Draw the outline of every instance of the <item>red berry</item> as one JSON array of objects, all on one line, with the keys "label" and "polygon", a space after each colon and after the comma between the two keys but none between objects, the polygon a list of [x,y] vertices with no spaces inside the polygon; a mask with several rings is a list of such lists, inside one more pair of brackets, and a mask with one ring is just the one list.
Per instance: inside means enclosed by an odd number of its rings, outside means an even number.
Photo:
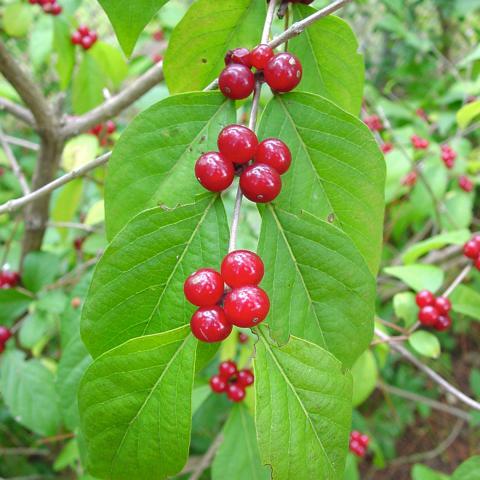
[{"label": "red berry", "polygon": [[154,54],[152,57],[152,61],[155,63],[159,63],[164,60],[162,59],[164,58],[163,55],[159,54]]},{"label": "red berry", "polygon": [[108,134],[111,134],[115,132],[116,130],[116,125],[114,121],[110,120],[106,122],[106,130]]},{"label": "red berry", "polygon": [[473,182],[466,176],[463,175],[458,178],[458,183],[461,189],[465,191],[466,192],[470,192],[473,190],[474,186]]},{"label": "red berry", "polygon": [[255,82],[253,74],[249,68],[240,64],[230,64],[222,71],[219,77],[219,87],[223,94],[228,98],[235,100],[247,98],[253,91]]},{"label": "red berry", "polygon": [[80,251],[82,250],[82,247],[84,242],[86,238],[87,237],[79,237],[75,239],[73,243],[74,245],[75,250]]},{"label": "red berry", "polygon": [[475,268],[480,271],[480,256],[478,257],[477,258],[474,263]]},{"label": "red berry", "polygon": [[292,160],[291,153],[287,145],[279,139],[273,138],[269,138],[262,141],[257,147],[254,158],[256,163],[260,163],[269,165],[275,169],[280,175],[284,174],[289,168]]},{"label": "red berry", "polygon": [[418,318],[421,324],[425,326],[433,326],[436,322],[439,316],[439,312],[436,309],[436,308],[430,305],[428,305],[422,308],[421,308],[418,314]]},{"label": "red berry", "polygon": [[225,313],[229,322],[236,326],[246,328],[251,328],[257,325],[264,320],[268,313],[270,306],[269,298],[265,292],[260,288],[256,286],[246,286],[231,290],[226,296],[224,302],[224,307]]},{"label": "red berry", "polygon": [[71,39],[72,43],[76,45],[80,45],[82,41],[82,35],[80,34],[81,33],[77,31],[73,33]]},{"label": "red berry", "polygon": [[0,344],[4,344],[5,343],[12,337],[12,333],[11,332],[8,328],[4,326],[0,326]]},{"label": "red berry", "polygon": [[50,13],[55,16],[57,16],[61,14],[62,12],[62,8],[59,4],[55,3],[52,6],[51,11]]},{"label": "red berry", "polygon": [[218,342],[227,338],[232,330],[232,325],[227,320],[224,312],[222,308],[217,306],[211,307],[203,307],[198,309],[192,316],[190,324],[192,332],[197,339],[209,343]]},{"label": "red berry", "polygon": [[102,132],[103,128],[103,124],[98,124],[96,125],[90,129],[90,133],[97,136]]},{"label": "red berry", "polygon": [[218,375],[213,375],[210,379],[209,383],[212,391],[216,393],[221,393],[225,391],[227,387],[227,382],[222,378]]},{"label": "red berry", "polygon": [[249,336],[246,334],[242,332],[239,332],[238,339],[241,344],[246,344],[249,340]]},{"label": "red berry", "polygon": [[273,49],[266,44],[260,44],[253,49],[250,54],[250,60],[252,66],[259,70],[263,70],[267,64],[270,59],[274,57],[274,53]]},{"label": "red berry", "polygon": [[416,171],[410,171],[402,180],[402,185],[413,187],[416,183],[417,179],[417,175],[418,176]]},{"label": "red berry", "polygon": [[441,296],[436,298],[435,303],[435,307],[437,311],[441,314],[445,314],[444,315],[449,313],[452,307],[450,300],[446,297]]},{"label": "red berry", "polygon": [[388,142],[386,142],[382,144],[381,147],[382,152],[386,154],[392,151],[393,149],[393,144]]},{"label": "red berry", "polygon": [[372,115],[364,117],[363,121],[371,131],[379,131],[383,130],[383,124],[379,116],[377,115]]},{"label": "red berry", "polygon": [[350,440],[355,440],[359,441],[361,436],[361,434],[360,432],[355,430],[356,431],[352,431],[350,435]]},{"label": "red berry", "polygon": [[20,282],[20,276],[18,272],[13,272],[8,270],[4,270],[0,272],[0,288],[2,288],[7,289],[16,287]]},{"label": "red berry", "polygon": [[160,41],[164,40],[164,32],[161,30],[157,30],[159,31],[154,32],[152,36],[155,41]]},{"label": "red berry", "polygon": [[465,244],[463,248],[463,252],[466,257],[472,259],[476,259],[480,254],[480,244],[479,244],[474,240],[472,239],[465,243]]},{"label": "red berry", "polygon": [[247,250],[239,250],[229,253],[224,259],[221,266],[221,274],[224,281],[230,287],[235,288],[250,285],[255,285],[259,284],[263,277],[264,273],[264,265],[260,257],[256,254]]},{"label": "red berry", "polygon": [[243,193],[249,200],[259,203],[267,203],[272,201],[277,197],[281,190],[282,182],[279,174],[275,169],[268,165],[264,164],[255,164],[248,167],[240,176],[240,186]]},{"label": "red berry", "polygon": [[253,157],[258,144],[258,140],[256,134],[251,130],[245,126],[233,124],[226,127],[219,134],[217,142],[220,153],[224,155],[229,160],[234,163],[241,164],[249,162]]},{"label": "red berry", "polygon": [[227,396],[231,401],[236,402],[240,402],[244,399],[246,394],[244,388],[237,384],[233,383],[234,384],[229,384],[226,391]]},{"label": "red berry", "polygon": [[361,434],[359,438],[360,443],[365,447],[367,447],[369,443],[369,439],[368,435],[364,434]]},{"label": "red berry", "polygon": [[93,42],[94,43],[98,40],[98,36],[96,32],[92,31],[90,31],[89,35]]},{"label": "red berry", "polygon": [[435,301],[435,297],[432,292],[431,292],[427,290],[423,290],[416,294],[416,304],[421,308],[430,305],[434,305]]},{"label": "red berry", "polygon": [[429,144],[428,140],[422,138],[417,135],[413,134],[415,135],[412,135],[411,140],[412,145],[415,149],[420,150],[427,149],[429,145]]},{"label": "red berry", "polygon": [[184,292],[185,296],[189,302],[197,306],[203,307],[214,306],[219,302],[224,292],[224,283],[220,274],[212,269],[205,268],[192,273],[186,280],[184,284]]},{"label": "red berry", "polygon": [[82,47],[86,50],[90,49],[94,43],[94,39],[89,35],[87,35],[82,37],[81,42]]},{"label": "red berry", "polygon": [[84,25],[82,25],[78,27],[77,31],[83,36],[89,35],[90,31],[88,27]]},{"label": "red berry", "polygon": [[280,92],[289,92],[297,86],[301,80],[302,76],[302,67],[298,58],[287,52],[276,54],[272,59],[270,59],[265,67],[264,72],[265,80],[272,90]]},{"label": "red berry", "polygon": [[235,362],[231,360],[227,360],[229,361],[224,361],[220,363],[218,370],[219,372],[219,376],[226,381],[230,380],[232,377],[236,376],[238,372],[237,370],[237,366]]},{"label": "red berry", "polygon": [[223,155],[217,152],[207,152],[198,159],[195,165],[195,175],[196,177],[203,187],[210,191],[217,192],[224,190],[230,186],[234,178],[234,167],[231,161],[227,160]]},{"label": "red berry", "polygon": [[225,65],[236,64],[240,64],[245,66],[251,69],[250,51],[246,48],[236,48],[228,51],[225,57]]},{"label": "red berry", "polygon": [[433,326],[434,329],[438,331],[444,331],[450,328],[452,323],[451,318],[447,315],[440,315],[436,321]]},{"label": "red berry", "polygon": [[240,371],[239,370],[237,377],[237,384],[243,387],[247,387],[253,384],[254,382],[254,377],[253,372],[249,369],[244,369]]},{"label": "red berry", "polygon": [[351,452],[360,457],[362,457],[365,455],[366,451],[365,447],[357,440],[354,439],[350,441],[350,443],[349,448]]},{"label": "red berry", "polygon": [[31,4],[33,5],[38,3],[38,0],[28,0],[30,4]]}]

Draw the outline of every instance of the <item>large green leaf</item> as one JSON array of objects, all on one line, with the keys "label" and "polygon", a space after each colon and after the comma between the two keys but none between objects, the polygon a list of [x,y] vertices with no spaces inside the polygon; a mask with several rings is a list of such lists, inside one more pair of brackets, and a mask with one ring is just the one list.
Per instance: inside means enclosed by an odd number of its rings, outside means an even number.
[{"label": "large green leaf", "polygon": [[97,358],[86,372],[79,389],[79,405],[82,421],[82,429],[87,445],[87,465],[90,473],[103,479],[128,480],[143,480],[148,478],[163,479],[180,471],[188,457],[191,425],[191,397],[195,367],[197,341],[190,333],[189,326],[178,329],[131,340]]},{"label": "large green leaf", "polygon": [[167,98],[148,109],[136,118],[121,137],[115,148],[109,167],[106,188],[106,220],[108,237],[112,238],[134,215],[148,208],[162,203],[171,207],[183,203],[190,203],[195,195],[205,191],[196,180],[194,173],[194,163],[200,154],[209,150],[215,150],[218,134],[224,126],[235,121],[235,111],[233,103],[227,100],[219,93],[200,93],[184,94]]},{"label": "large green leaf", "polygon": [[480,321],[480,293],[468,286],[464,285],[460,285],[455,288],[450,297],[451,297],[453,311],[467,316],[476,320]]},{"label": "large green leaf", "polygon": [[269,469],[261,464],[257,441],[254,421],[246,407],[240,404],[235,406],[232,410],[223,431],[223,442],[216,456],[212,466],[212,480],[244,480],[247,478],[250,480],[267,480],[271,478]]},{"label": "large green leaf", "polygon": [[348,236],[338,228],[306,213],[298,216],[269,205],[263,212],[259,252],[268,267],[263,284],[270,297],[271,311],[268,320],[272,337],[280,343],[286,343],[290,334],[312,341],[329,351],[350,367],[371,341],[373,333],[375,294],[375,281],[364,260]]},{"label": "large green leaf", "polygon": [[353,380],[353,406],[356,407],[365,401],[375,389],[379,373],[374,354],[370,350],[366,350],[357,360],[353,366],[351,371]]},{"label": "large green leaf", "polygon": [[282,208],[295,213],[305,210],[324,220],[333,221],[350,236],[366,260],[373,274],[377,272],[381,251],[384,203],[385,166],[383,157],[372,135],[364,124],[326,99],[316,95],[304,93],[292,93],[284,95],[278,95],[268,104],[262,117],[259,132],[260,138],[275,137],[282,139],[290,146],[293,158],[292,166],[282,179],[284,188],[274,203]]},{"label": "large green leaf", "polygon": [[187,13],[174,30],[165,57],[164,68],[166,81],[171,93],[176,93],[202,89],[218,76],[221,71],[225,66],[224,57],[227,50],[238,47],[252,47],[259,43],[261,33],[265,17],[266,2],[255,0],[198,0],[189,9]]},{"label": "large green leaf", "polygon": [[[346,22],[336,16],[329,16],[319,20],[309,27],[300,35],[289,41],[289,50],[301,59],[303,68],[303,77],[299,88],[304,91],[320,94],[330,99],[347,111],[355,115],[359,114],[363,97],[364,69],[363,57],[358,51],[358,43],[352,30]],[[314,13],[315,9],[304,5],[296,4],[293,8],[294,20],[298,21]]]},{"label": "large green leaf", "polygon": [[433,265],[419,264],[410,264],[412,265],[385,267],[384,272],[399,279],[407,285],[417,291],[425,289],[435,292],[442,286],[444,278],[444,273],[442,269]]},{"label": "large green leaf", "polygon": [[271,466],[274,480],[289,480],[294,478],[300,480],[320,479],[325,480],[337,480],[343,476],[351,421],[352,380],[349,372],[344,369],[341,363],[321,347],[293,336],[287,345],[279,348],[269,342],[266,330],[262,327],[256,349],[255,366],[256,425],[260,451],[263,462]]},{"label": "large green leaf", "polygon": [[155,14],[168,0],[137,0],[133,1],[127,0],[98,0],[108,16],[116,33],[119,42],[123,50],[128,57],[133,50],[139,35]]},{"label": "large green leaf", "polygon": [[72,100],[74,112],[78,115],[85,113],[102,103],[104,98],[103,93],[103,89],[106,85],[106,79],[102,69],[92,55],[86,53],[74,77],[73,83]]},{"label": "large green leaf", "polygon": [[452,476],[452,480],[474,480],[478,479],[479,474],[480,470],[480,456],[473,456],[461,464],[455,471]]},{"label": "large green leaf", "polygon": [[91,354],[95,357],[131,338],[165,331],[182,326],[189,322],[194,309],[184,298],[182,286],[186,277],[201,266],[218,268],[222,257],[226,254],[228,239],[227,221],[221,200],[216,196],[210,196],[195,204],[169,210],[159,207],[145,211],[137,216],[116,236],[107,249],[96,270],[82,314],[82,337]]},{"label": "large green leaf", "polygon": [[32,300],[32,298],[22,292],[15,289],[0,289],[0,324],[6,324],[8,325],[27,309]]}]

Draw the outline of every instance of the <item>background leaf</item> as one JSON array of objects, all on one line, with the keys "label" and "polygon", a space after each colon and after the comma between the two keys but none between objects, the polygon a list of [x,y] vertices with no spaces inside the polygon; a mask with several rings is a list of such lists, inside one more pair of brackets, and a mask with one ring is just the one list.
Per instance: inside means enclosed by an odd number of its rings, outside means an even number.
[{"label": "background leaf", "polygon": [[104,99],[103,93],[103,89],[106,83],[104,74],[102,69],[91,54],[86,53],[77,71],[73,81],[72,101],[75,114],[80,115],[92,109],[102,103]]},{"label": "background leaf", "polygon": [[44,286],[52,282],[55,278],[59,271],[60,265],[60,258],[54,254],[47,252],[31,252],[25,257],[22,275],[22,282],[26,288],[34,292],[39,291]]},{"label": "background leaf", "polygon": [[56,54],[56,69],[60,79],[60,88],[64,89],[69,85],[75,62],[75,47],[72,43],[71,39],[70,24],[60,18],[58,18],[53,22],[54,28],[54,35],[53,44]]},{"label": "background leaf", "polygon": [[462,463],[455,471],[452,477],[452,480],[475,480],[480,470],[480,456],[474,456]]},{"label": "background leaf", "polygon": [[415,332],[409,336],[408,342],[413,349],[422,355],[431,358],[438,358],[441,352],[440,344],[436,336],[429,332],[422,330]]},{"label": "background leaf", "polygon": [[452,303],[452,308],[455,312],[466,315],[471,318],[480,321],[480,294],[475,290],[465,285],[458,285],[450,296]]},{"label": "background leaf", "polygon": [[421,290],[426,289],[435,292],[440,288],[443,283],[444,277],[444,271],[438,267],[432,265],[412,264],[413,265],[388,267],[384,268],[384,272],[399,279],[417,292]]},{"label": "background leaf", "polygon": [[375,389],[378,376],[378,369],[374,355],[370,350],[366,350],[357,360],[353,366],[351,371],[353,380],[353,398],[352,402],[354,407],[358,406],[366,400]]}]

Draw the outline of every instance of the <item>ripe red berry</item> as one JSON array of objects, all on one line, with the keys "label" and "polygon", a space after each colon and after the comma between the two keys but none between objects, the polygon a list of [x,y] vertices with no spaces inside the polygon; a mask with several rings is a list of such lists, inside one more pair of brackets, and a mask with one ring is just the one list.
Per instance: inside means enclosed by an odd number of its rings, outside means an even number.
[{"label": "ripe red berry", "polygon": [[411,142],[413,147],[418,150],[423,150],[428,148],[429,144],[428,140],[422,138],[417,135],[413,134],[411,138]]},{"label": "ripe red berry", "polygon": [[103,129],[103,124],[98,124],[91,128],[89,132],[94,135],[99,136]]},{"label": "ripe red berry", "polygon": [[386,154],[392,151],[393,149],[393,144],[388,142],[386,142],[381,145],[381,149],[384,154]]},{"label": "ripe red berry", "polygon": [[226,127],[219,134],[217,142],[220,153],[233,163],[241,164],[249,162],[253,157],[258,144],[258,140],[256,134],[251,130],[245,126],[233,124]]},{"label": "ripe red berry", "polygon": [[77,31],[73,33],[71,39],[72,43],[76,45],[80,45],[82,41],[82,34],[78,31]]},{"label": "ripe red berry", "polygon": [[470,192],[473,190],[474,186],[473,182],[466,176],[463,175],[458,178],[458,183],[460,188],[466,192]]},{"label": "ripe red berry", "polygon": [[270,306],[269,298],[265,292],[260,288],[256,286],[246,286],[231,290],[226,296],[224,302],[224,307],[225,313],[229,322],[236,326],[244,328],[251,328],[257,325],[264,320],[268,313]]},{"label": "ripe red berry", "polygon": [[234,167],[231,161],[227,160],[223,155],[217,152],[207,152],[198,159],[195,165],[195,175],[196,177],[203,187],[210,191],[217,192],[224,190],[230,186],[234,178]]},{"label": "ripe red berry", "polygon": [[95,42],[93,38],[89,35],[85,35],[87,36],[83,36],[81,40],[81,44],[84,49],[87,50],[91,48]]},{"label": "ripe red berry", "polygon": [[0,271],[0,288],[7,289],[16,287],[20,282],[20,276],[18,272],[14,272],[7,270],[4,270]]},{"label": "ripe red berry", "polygon": [[383,130],[383,124],[379,116],[377,115],[370,115],[363,118],[363,121],[371,131],[379,131]]},{"label": "ripe red berry", "polygon": [[228,98],[235,100],[243,99],[248,97],[253,92],[255,83],[254,76],[250,69],[244,65],[231,63],[221,73],[219,77],[219,87],[223,94]]},{"label": "ripe red berry", "polygon": [[224,312],[222,308],[217,306],[211,307],[203,307],[198,309],[192,316],[190,324],[193,335],[198,339],[205,342],[210,343],[222,341],[228,337],[232,330],[232,325],[227,320]]},{"label": "ripe red berry", "polygon": [[192,273],[186,280],[184,284],[184,292],[185,296],[189,302],[197,306],[203,307],[214,306],[219,302],[224,292],[224,283],[220,274],[212,269],[205,268]]},{"label": "ripe red berry", "polygon": [[246,396],[245,389],[241,387],[241,386],[235,383],[232,383],[227,386],[226,394],[229,399],[234,402],[241,402],[245,397]]},{"label": "ripe red berry", "polygon": [[106,122],[106,130],[108,134],[113,134],[116,130],[116,125],[114,121],[110,120]]},{"label": "ripe red berry", "polygon": [[417,173],[416,171],[410,171],[402,180],[402,185],[413,187],[416,183],[418,174]]},{"label": "ripe red berry", "polygon": [[438,331],[444,331],[450,328],[452,323],[451,318],[447,315],[440,315],[436,321],[433,326],[434,329]]},{"label": "ripe red berry", "polygon": [[0,344],[4,344],[5,343],[12,337],[12,333],[11,332],[8,328],[4,326],[0,326]]},{"label": "ripe red berry", "polygon": [[280,175],[284,174],[289,168],[292,160],[291,153],[287,145],[277,138],[268,138],[259,143],[254,156],[255,162],[269,165],[275,169]]},{"label": "ripe red berry", "polygon": [[229,50],[225,56],[225,65],[236,64],[240,64],[245,66],[251,69],[250,51],[246,48],[238,48],[231,50]]},{"label": "ripe red berry", "polygon": [[441,314],[445,315],[449,313],[452,307],[450,300],[446,297],[441,296],[436,298],[435,303],[435,307],[437,311]]},{"label": "ripe red berry", "polygon": [[468,258],[472,259],[476,259],[480,254],[480,244],[479,244],[474,240],[472,239],[470,240],[464,244],[463,251],[464,255]]},{"label": "ripe red berry", "polygon": [[235,362],[231,360],[227,360],[229,361],[224,361],[220,363],[218,370],[219,372],[219,376],[226,381],[230,380],[233,376],[236,376],[238,372],[237,370],[237,366]]},{"label": "ripe red berry", "polygon": [[366,451],[365,447],[363,447],[358,440],[354,439],[350,441],[350,443],[349,447],[350,451],[359,457],[363,457],[365,455]]},{"label": "ripe red berry", "polygon": [[421,308],[430,305],[434,305],[435,301],[435,297],[432,292],[431,292],[427,290],[423,290],[416,294],[416,304]]},{"label": "ripe red berry", "polygon": [[237,384],[243,387],[247,387],[253,384],[254,382],[254,377],[253,372],[249,369],[244,369],[240,371],[239,370],[237,377]]},{"label": "ripe red berry", "polygon": [[227,387],[227,382],[222,378],[218,375],[215,375],[210,378],[209,383],[212,391],[216,393],[221,393],[225,391]]},{"label": "ripe red berry", "polygon": [[61,14],[63,9],[62,8],[58,3],[53,3],[52,6],[50,13],[55,16],[57,16]]},{"label": "ripe red berry", "polygon": [[264,74],[265,80],[272,90],[279,92],[289,92],[297,86],[301,80],[302,76],[302,67],[298,58],[287,52],[279,53],[269,60],[264,70]]},{"label": "ripe red berry", "polygon": [[224,281],[230,287],[235,288],[250,285],[258,285],[262,279],[264,274],[264,264],[260,257],[256,254],[247,250],[238,250],[230,253],[224,258],[221,267],[221,274]]},{"label": "ripe red berry", "polygon": [[248,167],[240,176],[240,186],[243,193],[249,200],[259,203],[267,203],[272,201],[277,197],[281,190],[282,182],[279,174],[275,169],[268,165],[264,164],[255,164]]},{"label": "ripe red berry", "polygon": [[83,36],[89,35],[90,31],[88,27],[84,25],[82,25],[78,27],[77,31]]},{"label": "ripe red berry", "polygon": [[250,61],[252,66],[259,70],[263,70],[266,66],[269,60],[274,57],[274,53],[273,49],[266,44],[260,44],[253,49],[250,54]]},{"label": "ripe red berry", "polygon": [[160,41],[164,40],[164,32],[161,30],[157,30],[159,31],[154,32],[152,36],[155,41]]},{"label": "ripe red berry", "polygon": [[418,318],[421,324],[425,326],[433,326],[436,322],[439,316],[439,313],[434,306],[428,305],[420,309],[419,313],[418,314]]},{"label": "ripe red berry", "polygon": [[478,257],[477,258],[474,263],[475,268],[478,270],[480,270],[480,256]]}]

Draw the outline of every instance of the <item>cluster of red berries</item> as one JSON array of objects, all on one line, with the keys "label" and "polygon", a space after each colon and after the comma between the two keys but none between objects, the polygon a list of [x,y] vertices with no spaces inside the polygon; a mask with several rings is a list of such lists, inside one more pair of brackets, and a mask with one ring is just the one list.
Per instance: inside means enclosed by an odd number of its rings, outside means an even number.
[{"label": "cluster of red berries", "polygon": [[[184,284],[184,293],[187,300],[194,305],[200,307],[193,315],[190,323],[192,332],[199,340],[210,343],[222,341],[229,336],[234,325],[241,328],[252,328],[264,320],[268,313],[270,304],[267,294],[258,285],[264,276],[264,265],[259,256],[249,250],[238,250],[230,253],[223,260],[220,273],[212,269],[204,268],[192,273],[186,280]],[[228,285],[231,289],[225,292],[224,283]]]},{"label": "cluster of red berries", "polygon": [[91,30],[86,26],[82,26],[77,27],[79,28],[72,34],[71,40],[74,45],[79,45],[85,50],[90,49],[95,43],[98,39],[97,33]]},{"label": "cluster of red berries", "polygon": [[255,67],[259,72],[263,72],[263,78],[273,91],[280,92],[289,92],[298,85],[302,77],[302,67],[298,58],[287,52],[275,54],[271,47],[266,44],[260,44],[250,51],[246,48],[239,48],[228,51],[225,57],[225,67],[219,77],[219,88],[226,97],[235,100],[247,98],[253,92],[255,84],[255,77],[251,69]]},{"label": "cluster of red berries", "polygon": [[472,191],[474,187],[472,180],[470,180],[467,176],[463,175],[460,175],[458,179],[458,184],[461,189],[468,193]]},{"label": "cluster of red berries", "polygon": [[428,148],[429,146],[429,141],[415,134],[411,136],[411,143],[414,149],[419,150],[424,150]]},{"label": "cluster of red berries", "polygon": [[352,431],[350,435],[350,439],[349,446],[350,451],[359,457],[364,457],[366,453],[368,446],[369,442],[369,438],[366,434],[362,434],[357,431]]},{"label": "cluster of red berries", "polygon": [[[217,143],[220,152],[207,152],[199,157],[195,165],[195,173],[196,177],[203,187],[210,191],[217,192],[222,191],[229,187],[233,181],[236,172],[240,174],[240,187],[244,195],[252,201],[260,203],[270,202],[276,198],[281,190],[282,184],[280,176],[289,169],[291,162],[291,153],[287,145],[279,139],[273,138],[268,138],[259,143],[256,134],[245,126],[233,124],[226,127],[220,132]],[[252,159],[255,161],[252,165],[246,166]]]},{"label": "cluster of red berries", "polygon": [[46,14],[50,14],[51,15],[56,16],[61,14],[63,10],[61,6],[57,2],[57,0],[29,0],[29,3],[33,5],[38,4],[43,10]]},{"label": "cluster of red berries", "polygon": [[416,303],[419,307],[418,320],[423,326],[432,327],[438,331],[443,331],[449,329],[452,322],[449,313],[452,307],[450,300],[444,296],[435,297],[431,291],[423,290],[416,295]]},{"label": "cluster of red berries", "polygon": [[445,144],[441,146],[441,158],[447,169],[452,169],[454,166],[455,160],[457,156],[457,153],[449,146]]},{"label": "cluster of red berries", "polygon": [[464,244],[463,249],[464,256],[472,260],[476,269],[480,271],[480,235],[474,235],[471,239]]},{"label": "cluster of red berries", "polygon": [[243,369],[239,371],[235,362],[233,361],[225,361],[219,364],[218,374],[211,377],[209,382],[212,391],[216,393],[225,393],[230,400],[234,402],[240,402],[245,398],[246,394],[245,389],[254,383],[254,373],[249,369]]},{"label": "cluster of red berries", "polygon": [[12,333],[11,332],[8,328],[4,326],[0,326],[0,353],[2,353],[5,349],[5,345],[8,340],[12,337]]},{"label": "cluster of red berries", "polygon": [[19,273],[4,269],[0,271],[0,289],[6,289],[15,288],[20,282],[21,278]]},{"label": "cluster of red berries", "polygon": [[90,134],[97,136],[101,145],[104,146],[108,145],[110,140],[110,136],[116,131],[117,127],[114,121],[108,120],[105,124],[101,123],[96,125],[89,130]]},{"label": "cluster of red berries", "polygon": [[363,121],[371,131],[377,132],[382,131],[384,127],[382,122],[379,116],[377,115],[371,115],[363,118]]}]

